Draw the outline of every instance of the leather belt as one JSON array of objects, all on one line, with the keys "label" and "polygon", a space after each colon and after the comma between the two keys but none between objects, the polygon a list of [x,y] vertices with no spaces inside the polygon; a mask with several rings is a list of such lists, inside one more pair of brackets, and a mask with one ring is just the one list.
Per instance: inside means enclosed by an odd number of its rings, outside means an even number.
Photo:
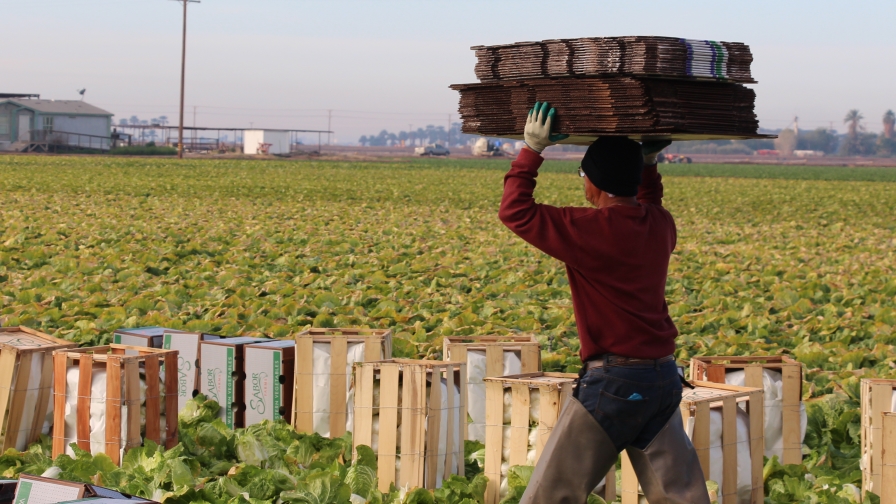
[{"label": "leather belt", "polygon": [[585,366],[586,369],[591,369],[604,366],[605,362],[609,365],[621,366],[644,365],[657,365],[672,361],[674,360],[674,356],[670,355],[657,359],[648,359],[632,358],[614,355],[605,355],[588,361]]}]

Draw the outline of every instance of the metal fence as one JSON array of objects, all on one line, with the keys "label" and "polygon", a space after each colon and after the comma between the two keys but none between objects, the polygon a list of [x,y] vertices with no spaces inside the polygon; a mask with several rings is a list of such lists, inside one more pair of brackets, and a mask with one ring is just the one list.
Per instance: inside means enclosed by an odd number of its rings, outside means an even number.
[{"label": "metal fence", "polygon": [[[41,147],[47,150],[57,150],[61,147],[66,148],[79,148],[94,149],[104,151],[110,150],[112,140],[110,137],[95,135],[40,129],[42,130],[31,130],[30,135],[31,138],[30,143],[35,147]],[[29,150],[37,150],[30,147]]]}]

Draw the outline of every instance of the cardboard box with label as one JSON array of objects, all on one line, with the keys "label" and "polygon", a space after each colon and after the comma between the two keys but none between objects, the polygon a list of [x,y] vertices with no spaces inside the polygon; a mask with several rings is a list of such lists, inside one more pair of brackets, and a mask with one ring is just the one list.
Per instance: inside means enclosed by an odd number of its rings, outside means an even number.
[{"label": "cardboard box with label", "polygon": [[201,341],[220,340],[222,336],[200,333],[192,333],[176,331],[172,332],[166,331],[162,339],[162,348],[168,350],[175,350],[179,351],[178,364],[178,411],[183,410],[189,400],[199,393],[199,387],[197,382],[200,367],[199,348]]},{"label": "cardboard box with label", "polygon": [[246,376],[244,365],[244,352],[247,345],[273,341],[265,338],[243,337],[236,337],[200,342],[200,393],[217,402],[222,406],[219,416],[230,429],[245,427],[245,415],[244,384]]},{"label": "cardboard box with label", "polygon": [[146,503],[155,503],[153,501],[133,496],[95,485],[65,481],[26,474],[22,473],[20,477],[13,502],[17,504],[53,504],[67,502],[78,502],[85,501],[96,502],[105,500],[126,501]]},{"label": "cardboard box with label", "polygon": [[245,370],[246,374],[245,389],[246,408],[245,417],[246,427],[266,420],[276,421],[283,418],[290,422],[294,387],[295,340],[279,340],[245,346]]},{"label": "cardboard box with label", "polygon": [[[118,344],[143,347],[156,348],[162,348],[164,333],[182,333],[183,331],[167,328],[155,326],[148,326],[137,328],[125,328],[114,331],[113,336],[113,343]],[[136,351],[132,354],[136,355]]]}]

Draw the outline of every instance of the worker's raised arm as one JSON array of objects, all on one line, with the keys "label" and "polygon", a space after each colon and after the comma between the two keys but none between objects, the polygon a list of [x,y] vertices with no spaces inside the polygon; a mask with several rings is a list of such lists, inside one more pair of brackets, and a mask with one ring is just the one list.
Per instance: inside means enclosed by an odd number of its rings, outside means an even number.
[{"label": "worker's raised arm", "polygon": [[536,178],[543,159],[539,154],[528,148],[524,148],[511,166],[511,170],[505,175],[503,195],[499,212],[499,218],[509,229],[526,241],[549,255],[569,264],[576,264],[577,250],[574,244],[580,242],[575,236],[575,230],[572,224],[574,208],[562,208],[536,203],[533,195],[536,185]]},{"label": "worker's raised arm", "polygon": [[572,244],[576,242],[573,238],[575,231],[572,225],[572,209],[555,207],[536,203],[533,195],[536,185],[536,178],[543,159],[540,153],[547,147],[567,137],[567,135],[551,134],[551,127],[555,111],[546,103],[536,103],[534,108],[528,114],[524,137],[526,144],[504,178],[504,192],[498,217],[513,232],[542,251],[564,262],[571,263],[575,261],[575,253]]},{"label": "worker's raised arm", "polygon": [[642,151],[644,158],[644,167],[642,172],[641,181],[638,190],[637,199],[640,203],[645,204],[662,205],[663,193],[662,176],[658,173],[657,162],[657,155],[666,147],[671,144],[671,141],[642,142]]}]

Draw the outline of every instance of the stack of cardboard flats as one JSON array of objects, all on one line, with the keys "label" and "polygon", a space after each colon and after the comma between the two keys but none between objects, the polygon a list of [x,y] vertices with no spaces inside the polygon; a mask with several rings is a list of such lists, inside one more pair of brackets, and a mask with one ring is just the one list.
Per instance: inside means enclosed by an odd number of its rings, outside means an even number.
[{"label": "stack of cardboard flats", "polygon": [[665,138],[679,140],[721,138],[761,138],[754,109],[755,92],[742,83],[755,83],[750,72],[752,54],[746,44],[661,37],[607,37],[524,42],[505,45],[472,47],[479,59],[474,70],[481,83],[452,85],[460,94],[460,112],[465,133],[515,138],[522,138],[527,112],[536,101],[548,101],[558,111],[553,130],[571,135],[564,143],[586,144],[603,135],[625,135],[636,139]]}]

